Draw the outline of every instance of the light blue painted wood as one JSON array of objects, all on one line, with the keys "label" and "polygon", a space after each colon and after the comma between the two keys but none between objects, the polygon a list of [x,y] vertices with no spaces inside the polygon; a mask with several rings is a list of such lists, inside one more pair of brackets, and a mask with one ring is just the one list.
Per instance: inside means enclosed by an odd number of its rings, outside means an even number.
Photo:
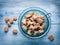
[{"label": "light blue painted wood", "polygon": [[[60,1],[58,0],[0,0],[0,45],[60,45],[60,36],[59,38],[60,34]],[[15,14],[17,17],[18,18],[20,14],[24,9],[28,8],[29,7],[39,7],[45,10],[49,13],[51,13],[51,15],[50,15],[52,23],[51,28],[48,34],[41,38],[37,40],[33,40],[29,39],[22,35],[18,27],[18,20],[15,22],[14,23],[9,29],[8,33],[4,33],[4,26],[6,26],[6,24],[4,20],[6,17],[12,18]],[[53,34],[55,38],[54,37],[54,41],[51,42],[48,38],[49,34],[50,35]],[[18,34],[17,35],[13,35],[12,33],[12,29],[17,29],[18,30]]]}]

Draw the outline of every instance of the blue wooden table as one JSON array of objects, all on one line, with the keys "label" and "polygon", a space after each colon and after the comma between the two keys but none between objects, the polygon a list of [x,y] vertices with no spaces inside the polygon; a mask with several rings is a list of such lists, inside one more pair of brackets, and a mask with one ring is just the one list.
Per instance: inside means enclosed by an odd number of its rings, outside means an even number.
[{"label": "blue wooden table", "polygon": [[[0,0],[0,45],[60,45],[60,1],[58,0]],[[43,37],[39,39],[35,40],[34,40],[27,38],[24,36],[23,35],[20,31],[18,27],[18,20],[15,22],[14,23],[9,29],[8,33],[4,33],[4,27],[7,25],[4,20],[6,17],[12,18],[13,16],[17,16],[17,18],[18,18],[20,14],[24,9],[29,8],[30,7],[39,7],[45,10],[49,13],[50,13],[51,21],[51,28],[49,32]],[[49,35],[52,35],[50,34],[54,35],[54,41],[52,41],[52,42],[48,39]],[[13,29],[17,29],[18,33],[17,35],[13,35],[12,31]]]}]

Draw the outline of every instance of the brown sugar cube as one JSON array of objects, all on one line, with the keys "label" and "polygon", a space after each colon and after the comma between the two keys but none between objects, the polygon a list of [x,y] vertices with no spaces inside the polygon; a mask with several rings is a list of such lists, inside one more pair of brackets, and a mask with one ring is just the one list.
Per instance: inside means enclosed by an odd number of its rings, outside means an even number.
[{"label": "brown sugar cube", "polygon": [[34,30],[31,30],[30,33],[33,34],[34,34]]},{"label": "brown sugar cube", "polygon": [[36,24],[35,20],[34,22],[33,20],[30,25],[31,25],[35,26]]},{"label": "brown sugar cube", "polygon": [[45,28],[46,24],[44,23],[40,26],[43,28]]},{"label": "brown sugar cube", "polygon": [[41,29],[38,27],[33,29],[35,30],[33,31],[39,31]]},{"label": "brown sugar cube", "polygon": [[35,33],[34,32],[33,30],[28,30],[27,34],[31,35]]},{"label": "brown sugar cube", "polygon": [[33,14],[33,12],[30,12],[26,17],[26,18],[30,18]]},{"label": "brown sugar cube", "polygon": [[45,18],[45,16],[40,16],[40,17],[43,21]]},{"label": "brown sugar cube", "polygon": [[28,19],[26,22],[27,26],[30,25],[34,25],[35,23],[35,22]]},{"label": "brown sugar cube", "polygon": [[40,19],[41,18],[36,18],[36,21],[40,24],[42,24],[44,20]]},{"label": "brown sugar cube", "polygon": [[43,27],[41,26],[39,26],[39,29],[43,29]]},{"label": "brown sugar cube", "polygon": [[37,12],[33,12],[33,15],[37,16]]},{"label": "brown sugar cube", "polygon": [[41,25],[39,23],[35,23],[35,26],[39,27]]},{"label": "brown sugar cube", "polygon": [[26,20],[24,20],[26,19],[22,20],[22,22],[25,26],[26,24]]},{"label": "brown sugar cube", "polygon": [[26,21],[27,26],[31,24],[31,23],[30,19],[29,21]]},{"label": "brown sugar cube", "polygon": [[15,29],[13,29],[13,34],[17,34],[19,32]]},{"label": "brown sugar cube", "polygon": [[39,29],[37,28],[41,29],[40,26],[40,24],[39,23],[35,23],[34,25],[34,29]]},{"label": "brown sugar cube", "polygon": [[33,21],[35,20],[31,17],[30,20]]},{"label": "brown sugar cube", "polygon": [[26,21],[29,21],[31,19],[26,19]]},{"label": "brown sugar cube", "polygon": [[13,19],[10,19],[10,23],[13,24]]},{"label": "brown sugar cube", "polygon": [[13,24],[13,20],[11,18],[10,21],[7,22],[7,23],[9,27]]},{"label": "brown sugar cube", "polygon": [[30,22],[32,21],[26,23],[29,25],[34,25],[36,23],[34,22]]},{"label": "brown sugar cube", "polygon": [[51,41],[55,40],[54,39],[54,36],[52,35],[51,35],[47,38]]},{"label": "brown sugar cube", "polygon": [[13,20],[16,21],[17,19],[16,15],[15,17],[14,15]]},{"label": "brown sugar cube", "polygon": [[40,32],[38,31],[34,31],[34,35],[38,34]]},{"label": "brown sugar cube", "polygon": [[43,33],[45,31],[43,30],[39,30],[39,33]]},{"label": "brown sugar cube", "polygon": [[38,28],[38,26],[34,25],[34,29]]},{"label": "brown sugar cube", "polygon": [[28,29],[30,30],[34,30],[34,26],[32,25],[30,25]]},{"label": "brown sugar cube", "polygon": [[37,15],[34,15],[31,17],[34,21],[37,17]]},{"label": "brown sugar cube", "polygon": [[5,26],[4,29],[5,32],[8,32],[8,26]]},{"label": "brown sugar cube", "polygon": [[27,34],[32,35],[31,30],[28,30]]},{"label": "brown sugar cube", "polygon": [[7,22],[11,20],[9,18],[5,18],[5,22]]},{"label": "brown sugar cube", "polygon": [[9,27],[11,26],[11,22],[9,20],[8,23],[7,23]]},{"label": "brown sugar cube", "polygon": [[25,17],[28,18],[29,18],[33,15],[29,14]]},{"label": "brown sugar cube", "polygon": [[28,23],[30,20],[31,19],[26,19],[26,23]]},{"label": "brown sugar cube", "polygon": [[25,25],[23,25],[23,30],[27,30],[27,26]]},{"label": "brown sugar cube", "polygon": [[31,18],[34,20],[38,17],[40,17],[37,12],[33,12],[33,14]]}]

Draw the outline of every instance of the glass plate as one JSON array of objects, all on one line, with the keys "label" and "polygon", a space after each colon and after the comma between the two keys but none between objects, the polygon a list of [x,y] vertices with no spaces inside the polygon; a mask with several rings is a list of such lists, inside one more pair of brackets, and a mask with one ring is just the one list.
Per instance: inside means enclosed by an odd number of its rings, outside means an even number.
[{"label": "glass plate", "polygon": [[[39,38],[45,35],[46,35],[49,30],[51,26],[51,22],[50,17],[46,11],[40,8],[36,7],[30,7],[32,8],[28,8],[23,11],[20,15],[18,21],[18,25],[20,30],[23,35],[29,38],[30,38],[34,39]],[[38,14],[38,15],[42,16],[40,15],[45,16],[45,18],[44,22],[46,25],[45,29],[44,27],[44,32],[40,34],[35,35],[31,35],[27,34],[27,31],[29,30],[23,30],[22,25],[23,27],[22,20],[25,19],[25,16],[30,12],[37,12]]]}]

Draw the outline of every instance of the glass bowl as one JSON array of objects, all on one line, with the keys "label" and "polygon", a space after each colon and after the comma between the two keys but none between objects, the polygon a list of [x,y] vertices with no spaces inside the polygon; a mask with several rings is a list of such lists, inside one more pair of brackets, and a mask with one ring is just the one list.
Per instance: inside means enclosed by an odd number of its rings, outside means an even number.
[{"label": "glass bowl", "polygon": [[[32,8],[28,8],[23,11],[20,15],[18,21],[19,30],[20,30],[23,35],[29,38],[33,39],[40,38],[47,34],[47,33],[49,30],[51,26],[51,22],[50,17],[46,11],[40,8],[36,7],[30,7]],[[44,32],[40,34],[35,35],[31,35],[27,34],[27,31],[29,30],[23,30],[22,25],[23,27],[22,20],[25,19],[26,14],[28,16],[27,14],[30,12],[36,12],[40,15],[46,16],[45,17],[44,24],[45,22],[46,26],[44,29]]]}]

